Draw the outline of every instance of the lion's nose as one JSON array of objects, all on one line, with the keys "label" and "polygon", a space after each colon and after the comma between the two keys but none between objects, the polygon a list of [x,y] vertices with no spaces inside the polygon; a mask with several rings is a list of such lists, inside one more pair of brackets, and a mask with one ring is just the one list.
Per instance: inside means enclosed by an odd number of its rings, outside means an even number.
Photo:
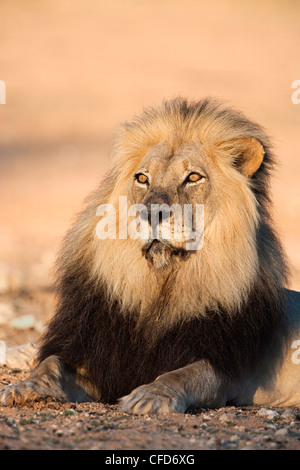
[{"label": "lion's nose", "polygon": [[145,202],[146,209],[141,212],[141,216],[144,220],[148,220],[148,223],[152,226],[157,226],[170,217],[170,197],[165,193],[160,194],[156,194],[148,198]]},{"label": "lion's nose", "polygon": [[143,220],[147,220],[149,224],[153,226],[154,225],[156,226],[160,224],[165,220],[167,220],[170,216],[170,211],[168,210],[168,206],[165,208],[161,205],[158,207],[158,204],[151,204],[151,205],[147,207],[148,208],[142,211],[141,212],[141,216]]},{"label": "lion's nose", "polygon": [[150,225],[157,225],[161,224],[164,220],[167,220],[170,216],[170,210],[169,212],[168,207],[167,205],[167,209],[161,208],[156,208],[156,205],[154,205],[154,208],[152,207],[148,215],[148,220]]}]

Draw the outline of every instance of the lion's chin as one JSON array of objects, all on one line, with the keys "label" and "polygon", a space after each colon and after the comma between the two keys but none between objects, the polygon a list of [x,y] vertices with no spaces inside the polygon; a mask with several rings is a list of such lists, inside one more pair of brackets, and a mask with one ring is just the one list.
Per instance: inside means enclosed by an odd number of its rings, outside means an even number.
[{"label": "lion's chin", "polygon": [[169,267],[174,261],[186,259],[189,257],[189,252],[183,248],[174,247],[168,243],[155,239],[148,242],[143,249],[143,253],[148,262],[152,266],[156,269],[161,269]]}]

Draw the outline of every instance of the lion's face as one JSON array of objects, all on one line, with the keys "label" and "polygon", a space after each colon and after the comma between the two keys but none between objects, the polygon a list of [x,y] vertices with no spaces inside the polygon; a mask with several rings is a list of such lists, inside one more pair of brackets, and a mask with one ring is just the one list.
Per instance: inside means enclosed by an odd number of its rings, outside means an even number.
[{"label": "lion's face", "polygon": [[132,203],[143,205],[144,209],[140,212],[141,222],[146,230],[147,236],[140,240],[142,251],[151,265],[157,269],[166,267],[170,264],[187,259],[195,251],[201,248],[203,237],[204,207],[208,203],[211,190],[211,184],[209,174],[209,163],[202,146],[189,141],[175,146],[165,143],[155,145],[149,149],[136,171],[132,176],[130,192]]}]

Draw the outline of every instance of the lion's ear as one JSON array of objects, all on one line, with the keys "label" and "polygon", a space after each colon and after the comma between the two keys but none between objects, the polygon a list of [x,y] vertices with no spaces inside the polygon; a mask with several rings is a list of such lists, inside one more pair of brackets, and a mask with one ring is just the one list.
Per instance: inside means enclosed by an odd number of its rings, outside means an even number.
[{"label": "lion's ear", "polygon": [[240,170],[245,176],[250,177],[259,169],[263,160],[265,151],[261,143],[257,139],[253,138],[239,138],[232,141],[231,140],[233,152],[236,159],[235,163]]}]

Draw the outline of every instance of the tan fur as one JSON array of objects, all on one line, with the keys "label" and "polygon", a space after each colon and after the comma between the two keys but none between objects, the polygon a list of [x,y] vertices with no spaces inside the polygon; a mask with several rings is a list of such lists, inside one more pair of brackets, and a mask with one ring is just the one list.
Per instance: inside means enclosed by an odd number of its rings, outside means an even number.
[{"label": "tan fur", "polygon": [[[290,308],[290,291],[284,290],[289,276],[283,252],[273,227],[269,205],[268,180],[273,164],[269,140],[262,128],[240,114],[212,100],[189,104],[185,100],[177,99],[146,111],[139,117],[119,127],[114,146],[115,163],[99,188],[87,199],[85,207],[66,236],[58,263],[59,302],[57,312],[46,333],[38,357],[40,362],[28,382],[0,391],[0,402],[10,404],[49,394],[59,399],[90,399],[114,402],[123,395],[121,402],[125,412],[150,413],[183,412],[190,406],[223,406],[230,401],[242,404],[261,403],[276,403],[299,404],[299,368],[288,363],[290,341],[299,331],[300,319],[296,308]],[[189,252],[184,249],[189,238],[187,234],[177,240],[149,241],[118,237],[120,231],[130,226],[130,219],[124,220],[124,214],[133,203],[148,205],[166,200],[171,204],[191,204],[194,216],[197,204],[204,204],[204,242],[200,249]],[[97,209],[104,204],[110,204],[116,209],[117,239],[98,239],[97,226],[101,218]],[[200,180],[191,185],[185,184],[186,178],[193,171],[201,175]],[[138,183],[136,177],[140,172],[149,176],[148,186]],[[120,197],[127,198],[127,207],[119,212]],[[291,388],[284,386],[284,382],[292,373]],[[174,215],[170,215],[171,233],[174,234]]]}]

